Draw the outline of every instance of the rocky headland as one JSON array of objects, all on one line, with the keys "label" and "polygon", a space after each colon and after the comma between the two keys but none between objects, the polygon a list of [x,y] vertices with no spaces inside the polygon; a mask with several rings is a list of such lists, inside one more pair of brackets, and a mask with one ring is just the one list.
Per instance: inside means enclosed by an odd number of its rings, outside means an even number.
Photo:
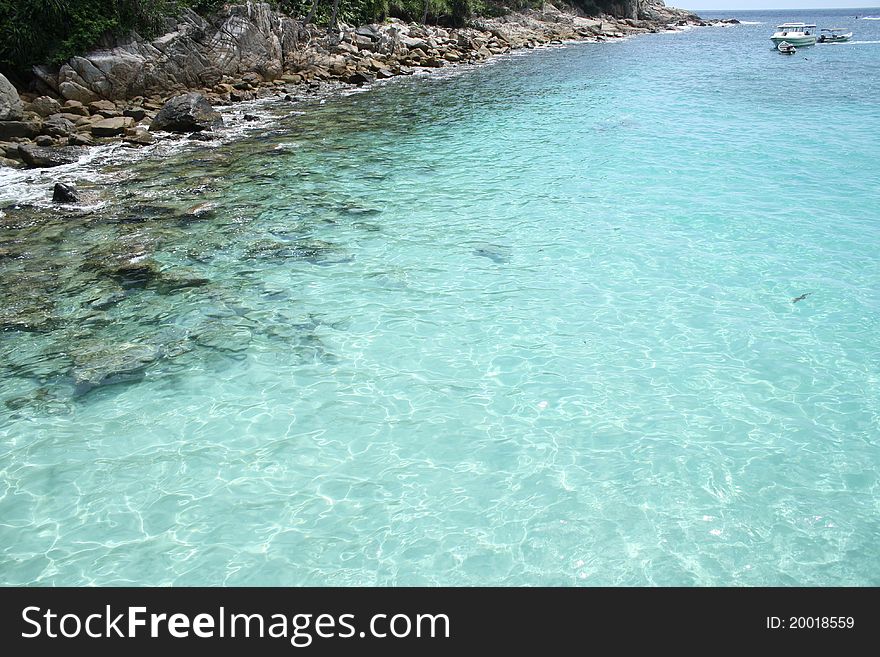
[{"label": "rocky headland", "polygon": [[476,19],[467,27],[455,29],[390,20],[384,23],[355,27],[342,25],[334,32],[295,20],[262,3],[228,5],[208,19],[186,9],[157,39],[145,40],[134,33],[111,48],[74,57],[56,69],[38,65],[29,89],[18,90],[0,74],[0,165],[15,167],[50,167],[76,162],[90,146],[119,140],[132,147],[145,146],[174,133],[186,133],[195,139],[210,140],[223,128],[222,115],[213,108],[255,99],[273,97],[293,101],[319,93],[324,83],[361,85],[426,69],[477,63],[511,51],[574,40],[605,41],[636,34],[707,25],[699,16],[653,1],[623,3],[619,16],[585,17],[547,5],[543,9],[512,13],[501,17]]}]

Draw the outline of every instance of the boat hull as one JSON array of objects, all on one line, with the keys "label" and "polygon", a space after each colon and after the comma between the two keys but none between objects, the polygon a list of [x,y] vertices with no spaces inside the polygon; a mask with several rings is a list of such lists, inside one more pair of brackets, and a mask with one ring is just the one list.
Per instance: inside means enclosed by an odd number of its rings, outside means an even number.
[{"label": "boat hull", "polygon": [[849,41],[853,34],[849,34],[847,35],[842,35],[831,37],[819,37],[818,43],[843,43]]},{"label": "boat hull", "polygon": [[790,35],[786,36],[778,36],[774,35],[771,39],[775,47],[776,46],[783,42],[787,42],[797,47],[813,45],[816,43],[817,39],[816,35],[808,35],[794,36]]}]

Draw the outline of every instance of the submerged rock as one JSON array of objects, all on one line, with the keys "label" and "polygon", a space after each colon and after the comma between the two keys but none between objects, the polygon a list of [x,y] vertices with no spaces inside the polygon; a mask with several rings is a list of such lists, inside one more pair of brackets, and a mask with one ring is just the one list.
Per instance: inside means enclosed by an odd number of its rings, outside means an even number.
[{"label": "submerged rock", "polygon": [[506,247],[501,247],[493,245],[486,245],[475,248],[473,252],[474,255],[486,258],[497,264],[504,264],[508,263],[510,258],[509,253],[509,249]]},{"label": "submerged rock", "polygon": [[206,201],[197,204],[187,209],[181,218],[182,222],[187,222],[199,219],[209,219],[215,216],[217,206],[216,202]]},{"label": "submerged rock", "polygon": [[58,318],[53,315],[50,310],[38,307],[28,306],[23,308],[14,306],[0,309],[0,331],[44,332],[54,329],[58,323]]},{"label": "submerged rock", "polygon": [[155,283],[156,290],[161,294],[169,294],[175,291],[187,288],[201,287],[210,284],[210,279],[198,275],[198,273],[188,269],[180,268],[174,268],[161,272]]},{"label": "submerged rock", "polygon": [[61,398],[49,388],[42,387],[34,390],[26,394],[22,394],[11,398],[7,398],[4,402],[5,407],[13,412],[21,410],[27,409],[31,415],[35,412],[57,415],[62,414],[69,414],[71,410],[68,400]]},{"label": "submerged rock", "polygon": [[196,93],[190,93],[174,97],[164,105],[150,125],[150,131],[189,132],[200,132],[206,130],[212,130],[223,126],[222,115],[213,108],[210,103],[203,95]]},{"label": "submerged rock", "polygon": [[145,259],[141,260],[134,260],[116,265],[109,273],[121,284],[123,288],[142,288],[152,283],[159,275],[159,269],[157,264],[151,259]]},{"label": "submerged rock", "polygon": [[99,342],[90,344],[73,353],[74,366],[71,372],[74,385],[74,395],[80,396],[98,387],[138,381],[143,378],[146,368],[161,357],[161,353],[157,346],[125,342],[121,343],[109,343]]},{"label": "submerged rock", "polygon": [[246,250],[246,255],[251,258],[260,259],[296,259],[303,260],[312,264],[325,265],[346,262],[351,260],[351,256],[342,256],[337,245],[322,240],[312,239],[301,239],[291,242],[286,242],[270,240],[264,240],[251,244]]},{"label": "submerged rock", "polygon": [[52,294],[59,284],[57,277],[49,273],[41,272],[37,274],[26,272],[18,272],[14,275],[5,277],[0,288],[0,331],[46,332],[56,328],[60,322],[60,318],[55,314],[55,307]]},{"label": "submerged rock", "polygon": [[105,311],[119,303],[127,298],[127,294],[123,289],[119,289],[107,293],[93,299],[88,303],[88,307],[94,310]]},{"label": "submerged rock", "polygon": [[131,239],[121,240],[102,244],[91,250],[79,269],[83,271],[92,272],[112,279],[124,289],[135,288],[143,288],[155,280],[159,273],[159,268],[156,262],[150,258],[150,245]]}]

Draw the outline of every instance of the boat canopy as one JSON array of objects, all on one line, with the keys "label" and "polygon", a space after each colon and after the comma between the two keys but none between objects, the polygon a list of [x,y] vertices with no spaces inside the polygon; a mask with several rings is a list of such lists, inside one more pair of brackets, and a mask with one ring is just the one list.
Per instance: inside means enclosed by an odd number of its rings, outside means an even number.
[{"label": "boat canopy", "polygon": [[815,28],[816,26],[815,24],[795,23],[783,23],[785,24],[778,25],[776,29],[783,29],[804,28]]}]

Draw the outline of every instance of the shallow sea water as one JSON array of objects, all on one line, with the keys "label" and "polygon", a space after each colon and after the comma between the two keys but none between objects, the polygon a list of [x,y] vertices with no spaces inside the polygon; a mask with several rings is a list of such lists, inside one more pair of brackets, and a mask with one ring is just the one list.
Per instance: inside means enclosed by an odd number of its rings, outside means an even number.
[{"label": "shallow sea water", "polygon": [[[49,172],[3,173],[2,205],[27,200],[31,207],[5,207],[0,227],[2,302],[48,318],[37,330],[0,332],[0,583],[47,585],[878,585],[880,517],[880,135],[880,24],[833,12],[740,13],[751,24],[541,50],[497,60],[490,66],[403,80],[323,103],[258,105],[266,123],[216,147],[178,146]],[[121,299],[96,310],[95,299],[121,290],[96,268],[114,249],[144,252],[161,269],[209,279],[199,287],[127,286]],[[803,48],[792,58],[771,51],[768,35],[785,19],[852,25],[855,43]],[[50,208],[44,201],[55,179],[73,180],[99,200],[87,214]],[[119,377],[89,390],[73,384],[78,373],[96,364],[124,363]],[[149,353],[142,368],[130,368],[131,351]]]}]

